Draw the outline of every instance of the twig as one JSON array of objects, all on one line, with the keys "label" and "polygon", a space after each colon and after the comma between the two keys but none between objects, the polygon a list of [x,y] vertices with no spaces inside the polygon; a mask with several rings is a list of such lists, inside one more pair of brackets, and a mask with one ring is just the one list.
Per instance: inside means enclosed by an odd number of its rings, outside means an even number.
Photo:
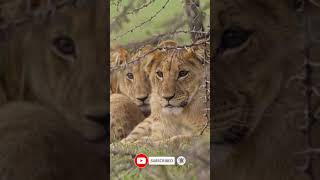
[{"label": "twig", "polygon": [[[189,20],[188,21],[190,31],[203,31],[204,29],[203,21],[203,17],[201,13],[200,6],[200,1],[198,0],[185,0],[185,11],[187,15]],[[195,33],[191,33],[191,38],[193,42],[194,42],[205,37],[203,36],[205,35],[201,34]]]},{"label": "twig", "polygon": [[150,22],[166,7],[170,0],[167,0],[164,5],[163,5],[161,9],[160,9],[153,15],[148,19],[145,21],[144,21],[138,25],[137,25],[129,30],[115,37],[113,40],[116,40],[125,36],[129,33],[134,31],[139,28],[140,28],[146,24],[146,23]]},{"label": "twig", "polygon": [[132,10],[132,11],[127,12],[127,15],[136,14],[137,13],[141,10],[147,7],[151,4],[155,2],[155,0],[150,0],[150,1],[137,8]]},{"label": "twig", "polygon": [[206,39],[208,40],[202,42],[189,44],[189,45],[178,46],[172,47],[158,47],[154,48],[151,50],[150,50],[142,55],[137,57],[137,58],[128,62],[123,65],[119,65],[111,67],[111,72],[117,70],[121,69],[119,68],[124,68],[129,64],[135,63],[137,62],[148,55],[158,50],[164,50],[181,49],[189,48],[191,47],[200,45],[208,43],[210,40],[211,39]]},{"label": "twig", "polygon": [[[119,26],[121,28],[123,20],[124,21],[128,21],[127,12],[133,5],[134,1],[130,1],[128,5],[124,6],[122,12],[118,15],[112,18],[112,20],[110,24],[110,28],[111,27]],[[116,29],[117,28],[111,28],[110,30],[112,31]]]},{"label": "twig", "polygon": [[206,49],[207,49],[206,46],[208,45],[205,45],[204,52],[204,61],[203,65],[205,70],[204,76],[205,90],[205,104],[206,106],[205,113],[204,117],[206,118],[206,123],[202,130],[201,129],[200,135],[202,135],[207,128],[209,124],[210,120],[210,80],[209,82],[208,78],[210,75],[209,73],[208,75],[207,69],[208,67],[205,67],[209,65],[209,69],[210,69],[210,64],[206,60],[208,59],[208,55]]},{"label": "twig", "polygon": [[179,30],[174,30],[176,31],[171,31],[160,34],[156,34],[149,38],[142,41],[137,42],[133,42],[122,46],[123,48],[130,49],[134,49],[138,47],[140,47],[146,44],[153,44],[153,45],[157,44],[162,40],[170,38],[174,36],[175,35],[179,34],[183,34],[183,33],[187,34],[195,32],[198,33],[207,34],[210,32],[202,31],[197,31]]}]

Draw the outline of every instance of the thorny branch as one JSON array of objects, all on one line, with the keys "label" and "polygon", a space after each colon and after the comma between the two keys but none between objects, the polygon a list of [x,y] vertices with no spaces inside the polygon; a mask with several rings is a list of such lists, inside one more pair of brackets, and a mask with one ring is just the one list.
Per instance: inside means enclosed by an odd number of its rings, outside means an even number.
[{"label": "thorny branch", "polygon": [[185,34],[194,33],[205,34],[206,37],[209,32],[203,31],[197,31],[179,30],[174,30],[176,31],[171,31],[159,34],[156,34],[149,38],[145,40],[138,42],[133,42],[125,45],[122,47],[129,49],[135,49],[136,47],[140,47],[146,44],[150,44],[155,45],[159,43],[163,40],[167,39],[172,38],[179,34]]},{"label": "thorny branch", "polygon": [[156,1],[154,0],[149,0],[148,2],[144,4],[139,7],[132,10],[128,12],[127,11],[127,15],[135,14],[139,12],[141,10],[147,7]]},{"label": "thorny branch", "polygon": [[164,9],[165,9],[168,4],[170,0],[167,0],[163,6],[160,8],[162,9],[160,9],[148,19],[137,25],[125,32],[119,35],[112,39],[115,40],[116,40],[123,37],[127,35],[128,33],[133,32],[137,29],[140,28],[149,22],[150,22]]},{"label": "thorny branch", "polygon": [[203,128],[200,132],[200,135],[202,135],[205,130],[206,130],[210,123],[210,82],[209,78],[210,76],[210,72],[208,72],[208,67],[210,70],[210,61],[208,61],[210,58],[210,56],[208,56],[207,48],[207,44],[205,44],[204,59],[203,65],[205,70],[204,74],[205,98],[204,96],[205,100],[204,102],[206,106],[206,109],[203,111],[205,111],[204,116],[206,118],[206,122]]},{"label": "thorny branch", "polygon": [[[198,0],[185,0],[185,10],[188,17],[188,22],[190,31],[202,31],[204,30],[203,21],[203,17],[202,12],[200,9],[200,1]],[[196,40],[204,38],[204,34],[192,33],[190,34],[191,38],[194,43]]]},{"label": "thorny branch", "polygon": [[110,27],[114,27],[109,30],[113,31],[116,30],[122,27],[123,22],[128,22],[129,20],[127,15],[127,11],[128,12],[131,7],[132,9],[132,7],[134,3],[134,1],[130,1],[128,5],[124,6],[123,9],[120,14],[112,18],[112,20],[110,24]]},{"label": "thorny branch", "polygon": [[157,47],[152,49],[148,51],[142,55],[137,57],[137,58],[125,63],[126,64],[120,65],[118,65],[110,67],[111,71],[112,72],[117,70],[126,68],[128,64],[136,63],[143,59],[144,58],[148,55],[149,55],[154,52],[158,50],[165,50],[178,49],[182,49],[189,48],[194,46],[198,46],[203,44],[207,44],[211,41],[210,40],[209,38],[204,41],[198,42],[196,42],[191,44],[178,46],[172,47]]}]

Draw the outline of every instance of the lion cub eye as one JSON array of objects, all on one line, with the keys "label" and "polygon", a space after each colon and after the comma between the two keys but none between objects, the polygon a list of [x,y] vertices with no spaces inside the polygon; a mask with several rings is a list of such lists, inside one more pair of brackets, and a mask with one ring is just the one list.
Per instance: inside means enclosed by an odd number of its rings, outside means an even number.
[{"label": "lion cub eye", "polygon": [[127,73],[127,77],[129,80],[133,80],[134,79],[134,75],[131,73]]},{"label": "lion cub eye", "polygon": [[182,78],[187,76],[189,72],[184,70],[180,71],[178,75],[178,79]]},{"label": "lion cub eye", "polygon": [[158,78],[162,79],[163,77],[163,73],[161,71],[157,71],[156,74],[158,77]]},{"label": "lion cub eye", "polygon": [[65,55],[75,55],[75,44],[73,40],[69,37],[65,36],[62,36],[58,37],[53,40],[53,44],[59,52],[60,52]]},{"label": "lion cub eye", "polygon": [[224,31],[224,32],[222,36],[220,48],[226,50],[226,49],[230,49],[238,47],[248,40],[248,39],[252,32],[244,30],[240,28],[231,28]]}]

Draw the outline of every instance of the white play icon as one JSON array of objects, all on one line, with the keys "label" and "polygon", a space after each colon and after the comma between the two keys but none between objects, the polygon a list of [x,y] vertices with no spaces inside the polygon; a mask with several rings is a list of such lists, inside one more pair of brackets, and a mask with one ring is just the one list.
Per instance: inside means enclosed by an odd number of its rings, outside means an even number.
[{"label": "white play icon", "polygon": [[146,164],[146,158],[142,157],[138,157],[140,158],[137,158],[137,164]]}]

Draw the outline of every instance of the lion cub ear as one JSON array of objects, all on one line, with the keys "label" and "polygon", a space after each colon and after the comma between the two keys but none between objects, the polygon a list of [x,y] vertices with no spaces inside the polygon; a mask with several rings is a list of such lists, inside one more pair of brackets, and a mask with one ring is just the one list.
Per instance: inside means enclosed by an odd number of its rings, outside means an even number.
[{"label": "lion cub ear", "polygon": [[145,66],[144,64],[144,69],[147,74],[151,74],[150,73],[154,65],[160,62],[162,53],[164,51],[165,53],[166,49],[162,50],[162,48],[170,47],[174,47],[178,45],[177,44],[175,41],[171,40],[164,40],[166,41],[162,41],[155,49],[151,49],[152,53],[148,54],[146,57]]},{"label": "lion cub ear", "polygon": [[195,46],[191,46],[193,47],[186,49],[191,53],[199,60],[200,60],[201,63],[204,63],[205,60],[209,60],[210,58],[210,44],[205,40],[200,40],[196,42],[195,41]]},{"label": "lion cub ear", "polygon": [[136,52],[134,54],[132,59],[137,60],[138,60],[142,67],[144,68],[146,64],[148,64],[150,58],[152,58],[152,54],[153,48],[152,46],[148,44],[149,45],[145,45],[142,47],[138,48]]},{"label": "lion cub ear", "polygon": [[110,53],[110,62],[111,66],[117,66],[122,65],[127,61],[128,57],[129,56],[127,51],[126,50],[122,48],[119,48]]},{"label": "lion cub ear", "polygon": [[144,71],[148,74],[150,74],[151,71],[153,66],[154,66],[159,58],[159,50],[157,49],[152,49],[152,48],[147,52],[144,53],[150,53],[146,55],[143,62]]}]

